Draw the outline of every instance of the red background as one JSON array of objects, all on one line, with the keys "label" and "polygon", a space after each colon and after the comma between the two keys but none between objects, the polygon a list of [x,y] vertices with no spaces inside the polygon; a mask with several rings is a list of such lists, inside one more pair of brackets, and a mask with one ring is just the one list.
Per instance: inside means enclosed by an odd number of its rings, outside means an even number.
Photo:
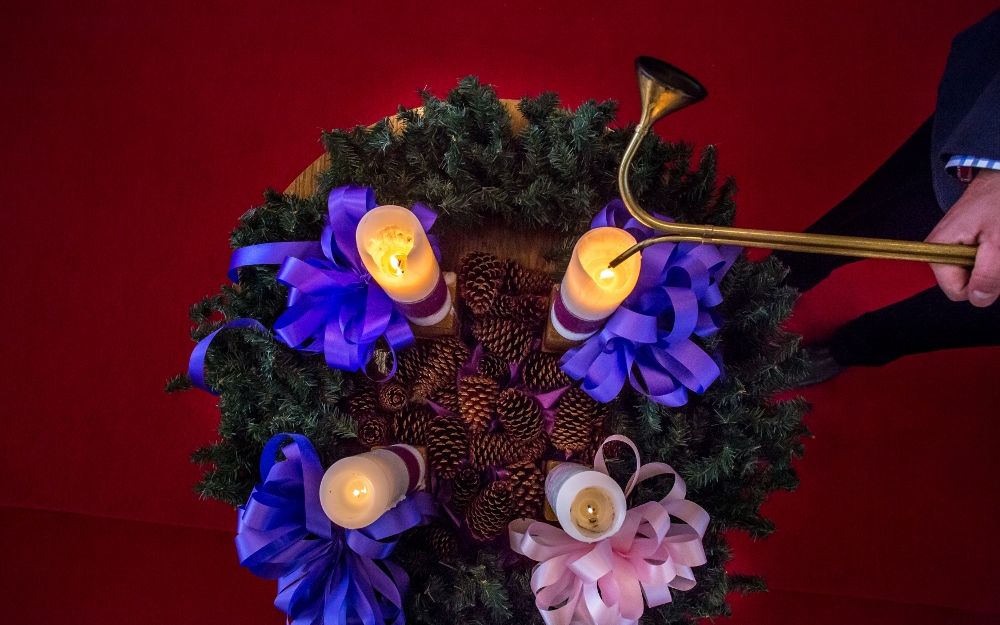
[{"label": "red background", "polygon": [[[35,2],[5,7],[0,40],[4,115],[0,260],[5,268],[2,345],[5,452],[0,459],[0,538],[3,604],[9,622],[280,623],[271,603],[274,587],[239,568],[232,548],[233,512],[221,504],[198,501],[191,489],[199,474],[186,455],[215,436],[214,399],[198,392],[166,397],[161,385],[188,357],[186,307],[224,281],[228,231],[267,186],[282,188],[320,152],[319,129],[373,121],[399,104],[415,105],[420,86],[443,94],[463,75],[475,73],[508,98],[555,89],[569,106],[591,97],[619,99],[624,120],[636,118],[638,105],[630,61],[638,54],[658,55],[694,73],[709,87],[710,99],[662,124],[664,135],[720,146],[723,167],[740,180],[740,225],[802,229],[853,188],[930,113],[951,37],[995,6],[990,0],[755,2],[542,3],[528,2],[379,4],[246,2],[167,4],[102,0],[98,2]],[[734,623],[1000,623],[1000,597],[995,588],[995,445],[1000,349],[956,351],[908,358],[879,370],[855,370],[806,394],[815,406],[799,492],[775,495],[766,507],[780,531],[762,543],[735,536],[735,571],[765,573],[772,592],[734,600]],[[843,270],[803,301],[792,324],[814,339],[861,311],[896,300],[932,283],[926,267],[868,262]]]}]

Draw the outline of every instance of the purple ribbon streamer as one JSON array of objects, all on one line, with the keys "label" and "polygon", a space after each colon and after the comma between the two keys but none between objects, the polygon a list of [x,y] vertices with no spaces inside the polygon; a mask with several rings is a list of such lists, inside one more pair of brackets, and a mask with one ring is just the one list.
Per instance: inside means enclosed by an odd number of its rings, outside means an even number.
[{"label": "purple ribbon streamer", "polygon": [[[643,250],[639,279],[636,288],[608,320],[600,332],[564,355],[561,368],[572,378],[582,382],[581,388],[599,402],[608,402],[615,398],[627,382],[652,401],[669,406],[681,406],[687,402],[689,391],[703,394],[721,373],[718,363],[691,340],[691,336],[708,337],[719,330],[719,321],[713,310],[723,299],[718,285],[741,252],[740,248],[688,243],[663,243]],[[624,229],[641,241],[654,235],[654,231],[631,216],[621,200],[613,200],[592,221],[591,228],[610,226]]]},{"label": "purple ribbon streamer", "polygon": [[[275,322],[274,333],[278,340],[292,348],[311,353],[322,353],[329,367],[349,371],[362,371],[370,358],[377,340],[383,336],[393,353],[413,343],[414,338],[408,322],[399,307],[370,276],[361,260],[356,243],[356,229],[361,218],[376,205],[374,191],[368,187],[345,185],[329,192],[327,223],[318,241],[290,241],[266,243],[235,249],[231,258],[228,275],[235,282],[240,268],[253,265],[281,265],[276,279],[289,288],[287,308]],[[197,344],[189,361],[189,375],[196,387],[212,392],[204,382],[204,359],[218,330]],[[425,231],[431,229],[438,215],[427,206],[417,202],[411,209]],[[266,332],[262,325],[253,320],[237,319],[222,327],[252,327]],[[428,237],[436,255],[440,256],[435,237]]]},{"label": "purple ribbon streamer", "polygon": [[224,330],[232,328],[250,328],[270,336],[270,332],[259,321],[249,318],[238,318],[224,324],[204,338],[194,348],[189,359],[188,374],[193,386],[213,394],[219,394],[205,382],[205,362],[209,348],[217,335]]},{"label": "purple ribbon streamer", "polygon": [[[260,460],[261,482],[253,490],[248,501],[239,511],[236,546],[241,565],[260,577],[279,580],[275,604],[294,624],[325,625],[404,625],[403,601],[408,585],[408,577],[400,567],[389,560],[401,533],[427,522],[435,513],[434,500],[426,492],[413,493],[369,526],[356,530],[347,530],[333,525],[322,510],[319,499],[319,485],[323,472],[318,455],[309,440],[302,435],[282,433],[275,436],[265,446]],[[275,460],[279,449],[286,458],[282,461]]]}]

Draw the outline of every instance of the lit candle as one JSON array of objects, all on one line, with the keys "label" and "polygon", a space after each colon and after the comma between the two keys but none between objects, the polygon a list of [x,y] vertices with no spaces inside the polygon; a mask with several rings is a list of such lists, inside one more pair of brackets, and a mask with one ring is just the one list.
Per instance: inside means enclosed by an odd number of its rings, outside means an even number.
[{"label": "lit candle", "polygon": [[589,231],[577,241],[564,278],[559,287],[558,297],[554,297],[549,321],[558,334],[571,341],[582,341],[597,332],[602,326],[604,320],[612,314],[632,291],[637,283],[641,266],[640,254],[636,253],[614,268],[609,267],[609,262],[637,242],[626,230],[610,227],[601,227]]},{"label": "lit candle", "polygon": [[564,531],[572,537],[583,542],[593,542],[614,535],[621,527],[625,519],[626,507],[625,495],[620,486],[609,475],[575,463],[560,463],[551,469],[546,478],[545,490],[547,499]]},{"label": "lit candle", "polygon": [[426,468],[423,456],[416,448],[406,445],[393,445],[354,456],[343,458],[332,465],[325,473],[320,484],[320,502],[325,513],[335,524],[348,529],[362,528],[369,525],[398,504],[408,493],[420,488],[424,481]]},{"label": "lit candle", "polygon": [[369,210],[359,222],[356,232],[356,242],[362,261],[374,280],[380,285],[389,297],[399,304],[404,315],[415,325],[426,326],[435,325],[444,319],[451,309],[451,298],[432,248],[418,219],[411,211],[399,206],[387,205]]}]

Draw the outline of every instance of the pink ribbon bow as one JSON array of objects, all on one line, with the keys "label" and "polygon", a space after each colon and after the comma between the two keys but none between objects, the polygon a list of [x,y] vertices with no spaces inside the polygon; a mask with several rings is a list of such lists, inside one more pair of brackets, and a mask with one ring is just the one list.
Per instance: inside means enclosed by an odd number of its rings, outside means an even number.
[{"label": "pink ribbon bow", "polygon": [[[697,585],[691,568],[706,563],[702,541],[709,519],[708,513],[698,505],[685,499],[686,486],[675,470],[663,462],[641,465],[637,446],[627,437],[617,435],[606,438],[594,459],[595,470],[608,473],[603,452],[604,445],[612,441],[622,441],[632,449],[636,459],[636,468],[625,489],[626,496],[641,482],[659,475],[674,475],[674,485],[663,499],[643,504],[627,511],[623,526],[615,535],[594,543],[583,543],[571,537],[558,527],[528,519],[515,520],[509,524],[510,545],[514,551],[539,562],[532,573],[531,584],[541,616],[547,625],[635,625],[643,613],[645,605],[654,607],[671,602],[670,588],[686,591]],[[672,521],[672,516],[683,522]]]}]

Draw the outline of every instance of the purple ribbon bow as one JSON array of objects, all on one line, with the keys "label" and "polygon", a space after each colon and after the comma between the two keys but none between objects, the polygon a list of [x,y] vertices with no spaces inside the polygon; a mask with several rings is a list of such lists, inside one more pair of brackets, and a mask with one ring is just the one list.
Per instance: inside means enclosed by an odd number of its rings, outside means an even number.
[{"label": "purple ribbon bow", "polygon": [[[280,341],[293,348],[314,353],[322,352],[328,367],[348,371],[362,371],[370,358],[377,340],[383,336],[393,352],[410,345],[414,338],[408,322],[397,306],[367,271],[357,250],[356,231],[361,218],[377,204],[372,188],[348,185],[332,189],[328,197],[328,219],[319,241],[289,241],[258,244],[233,250],[228,275],[230,280],[238,281],[238,268],[254,265],[281,265],[276,280],[289,287],[287,308],[275,322],[274,333]],[[189,364],[189,373],[196,387],[212,391],[204,382],[204,358],[216,332],[197,344]],[[416,203],[411,209],[425,231],[433,227],[437,214],[424,204]],[[247,327],[247,320],[233,320],[225,327]],[[440,253],[434,237],[428,237],[434,252],[440,258]],[[395,372],[395,358],[388,376]]]},{"label": "purple ribbon bow", "polygon": [[[631,294],[609,319],[602,330],[578,347],[568,351],[562,359],[562,368],[571,378],[582,381],[581,388],[599,402],[609,402],[617,396],[627,380],[634,388],[652,401],[669,406],[681,406],[687,402],[688,390],[702,394],[720,375],[719,365],[692,340],[692,336],[707,337],[719,330],[718,320],[712,309],[723,300],[718,284],[740,253],[740,248],[688,243],[662,243],[643,250],[638,283]],[[620,199],[609,203],[592,221],[591,228],[610,226],[624,229],[641,241],[654,235],[654,231],[632,217]]]},{"label": "purple ribbon bow", "polygon": [[[296,625],[404,625],[403,601],[408,585],[408,577],[401,567],[387,559],[394,550],[399,533],[426,523],[434,513],[434,500],[425,492],[413,493],[369,526],[358,530],[347,530],[334,526],[322,510],[319,498],[319,486],[323,472],[317,453],[308,439],[302,435],[282,433],[273,437],[264,448],[260,463],[262,482],[254,488],[247,503],[240,508],[236,544],[241,565],[260,577],[278,580],[278,594],[274,603]],[[275,457],[280,449],[286,460],[278,462]]]}]

